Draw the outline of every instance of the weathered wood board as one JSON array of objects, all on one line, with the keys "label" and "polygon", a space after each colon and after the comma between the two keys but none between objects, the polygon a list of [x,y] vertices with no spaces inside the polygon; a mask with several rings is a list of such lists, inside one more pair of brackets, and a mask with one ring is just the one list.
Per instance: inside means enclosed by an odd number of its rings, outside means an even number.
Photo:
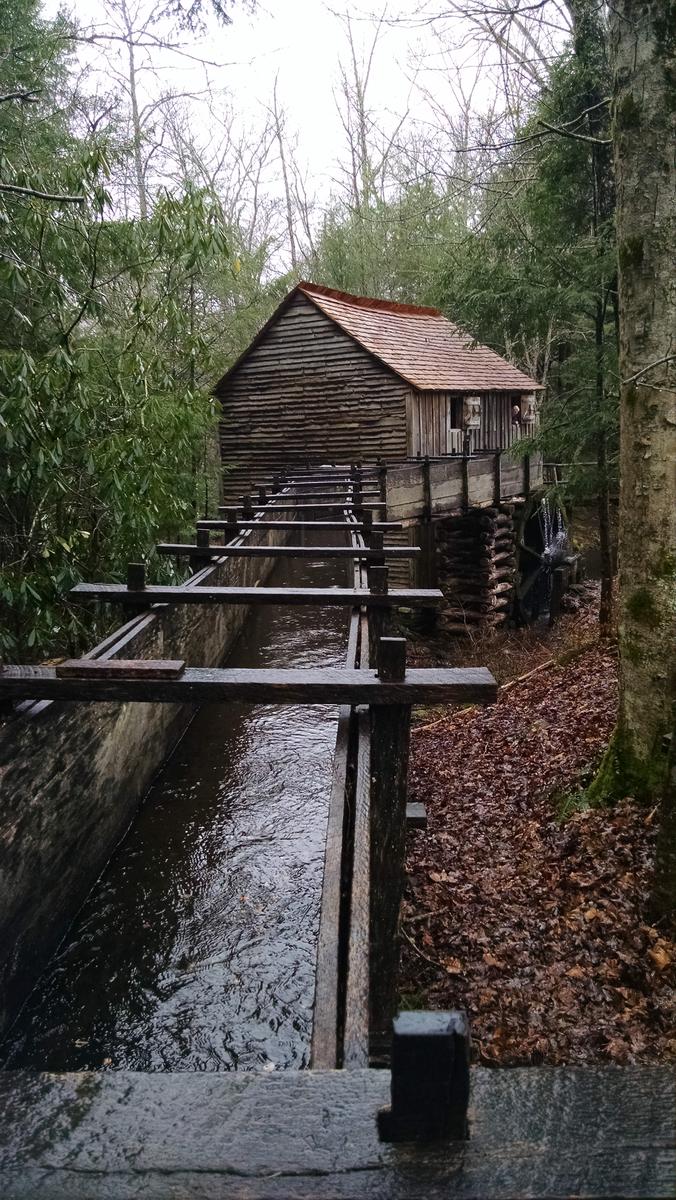
[{"label": "weathered wood board", "polygon": [[201,703],[225,700],[249,701],[254,703],[403,704],[493,702],[497,696],[497,684],[486,668],[409,668],[403,681],[382,681],[374,670],[366,671],[349,668],[228,669],[208,668],[186,668],[178,678],[60,678],[53,667],[23,666],[0,667],[0,698],[22,697],[100,701],[183,703]]}]

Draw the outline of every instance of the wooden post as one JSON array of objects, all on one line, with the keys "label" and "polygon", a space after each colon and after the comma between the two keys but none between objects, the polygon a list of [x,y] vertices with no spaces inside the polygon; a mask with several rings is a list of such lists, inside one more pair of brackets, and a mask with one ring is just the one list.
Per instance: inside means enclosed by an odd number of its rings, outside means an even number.
[{"label": "wooden post", "polygon": [[[386,612],[384,608],[370,608],[368,615],[369,647],[369,657],[372,664],[377,663],[379,641],[386,632]],[[386,595],[388,591],[388,565],[367,565],[367,578],[369,591],[378,595]]]},{"label": "wooden post", "polygon": [[494,505],[499,506],[501,499],[501,490],[502,486],[501,481],[501,451],[498,450],[495,455],[493,467],[494,475]]},{"label": "wooden post", "polygon": [[254,511],[252,503],[251,496],[248,494],[242,497],[242,517],[246,519],[254,518]]},{"label": "wooden post", "polygon": [[227,531],[233,539],[235,537],[239,534],[237,509],[233,507],[226,508],[225,517],[228,527]]},{"label": "wooden post", "polygon": [[462,474],[462,508],[464,513],[467,513],[469,506],[469,465],[470,449],[469,430],[467,430],[463,439]]},{"label": "wooden post", "polygon": [[[396,977],[399,957],[398,934],[399,911],[404,888],[404,861],[406,830],[406,805],[410,728],[410,705],[373,705],[371,709],[371,808],[370,953],[370,1027],[373,1034],[382,1034],[388,1030],[396,1008]],[[406,661],[406,639],[382,637],[379,641],[376,659],[379,678],[384,681],[399,681],[405,679]]]},{"label": "wooden post", "polygon": [[[197,529],[195,543],[197,547],[208,548],[210,544],[210,531],[207,529]],[[212,560],[211,556],[207,556],[195,554],[192,559],[194,566],[199,567],[210,564]]]},{"label": "wooden post", "polygon": [[258,500],[260,505],[267,505],[267,492],[265,486],[260,486],[258,489]]},{"label": "wooden post", "polygon": [[131,591],[137,591],[144,590],[146,585],[146,572],[144,563],[129,563],[127,569],[127,588]]},{"label": "wooden post", "polygon": [[549,613],[549,628],[553,627],[560,616],[561,602],[565,589],[567,567],[557,567],[552,573]]},{"label": "wooden post", "polygon": [[378,463],[378,480],[380,496],[380,500],[385,504],[387,500],[387,466],[384,459],[380,459]]},{"label": "wooden post", "polygon": [[378,1127],[381,1140],[397,1142],[423,1142],[441,1139],[464,1140],[468,1135],[467,1115],[470,1082],[469,1067],[470,1038],[466,1015],[460,1011],[440,1012],[409,1011],[399,1014],[394,1022],[391,1064],[391,1106],[378,1112]]},{"label": "wooden post", "polygon": [[523,462],[523,483],[524,493],[527,498],[530,495],[531,489],[531,462],[530,455],[525,455]]},{"label": "wooden post", "polygon": [[[367,540],[369,547],[374,550],[384,550],[384,535],[382,531],[373,529],[371,521],[371,527],[368,531],[364,530],[365,536],[365,540]],[[383,560],[377,565],[384,565],[384,555]]]},{"label": "wooden post", "polygon": [[423,520],[428,521],[431,519],[431,488],[430,465],[430,458],[426,455],[423,460],[422,468],[423,474],[423,492],[422,515]]}]

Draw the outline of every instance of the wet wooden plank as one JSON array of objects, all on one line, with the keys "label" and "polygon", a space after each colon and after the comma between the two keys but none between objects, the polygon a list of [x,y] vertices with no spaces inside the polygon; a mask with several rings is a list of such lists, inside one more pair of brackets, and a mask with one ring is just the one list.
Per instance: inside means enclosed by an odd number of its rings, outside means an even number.
[{"label": "wet wooden plank", "polygon": [[54,667],[18,665],[0,667],[0,698],[19,698],[106,701],[150,701],[176,703],[199,703],[226,700],[248,701],[253,703],[413,704],[493,702],[497,696],[497,684],[486,668],[453,668],[409,669],[403,681],[381,681],[374,670],[367,671],[350,668],[223,669],[186,667],[180,679],[90,678],[85,679],[59,678]]},{"label": "wet wooden plank", "polygon": [[183,604],[312,605],[390,607],[399,605],[410,607],[432,607],[442,602],[444,596],[439,589],[403,589],[380,593],[371,592],[365,589],[337,588],[205,587],[150,585],[138,590],[132,590],[121,584],[79,583],[69,593],[73,598],[126,604],[175,603]]},{"label": "wet wooden plank", "polygon": [[368,710],[361,710],[357,717],[357,765],[354,800],[354,822],[349,933],[343,1049],[343,1068],[351,1071],[369,1066],[369,1035],[370,951],[369,918],[371,878],[370,867],[371,840],[370,835],[371,767],[371,745]]},{"label": "wet wooden plank", "polygon": [[[334,756],[324,856],[324,869],[317,952],[311,1057],[311,1066],[316,1069],[332,1069],[338,1067],[338,1027],[340,1002],[342,939],[346,936],[342,916],[344,909],[342,896],[345,848],[344,840],[349,822],[348,804],[349,764],[352,736],[352,709],[348,704],[340,708]],[[359,634],[359,610],[354,610],[351,616],[345,665],[353,670],[356,664]]]},{"label": "wet wooden plank", "polygon": [[376,1113],[389,1102],[390,1074],[387,1070],[155,1073],[116,1071],[70,1074],[0,1071],[0,1192],[5,1200],[245,1200],[526,1200],[673,1198],[676,1181],[676,1092],[673,1066],[471,1069],[470,1141],[391,1145],[378,1141]]},{"label": "wet wooden plank", "polygon": [[215,558],[225,556],[235,557],[286,558],[306,558],[315,560],[342,559],[358,559],[366,561],[380,561],[383,556],[393,558],[412,558],[421,554],[421,548],[417,546],[404,547],[396,546],[384,546],[382,550],[372,550],[368,548],[305,546],[297,546],[285,545],[272,547],[260,546],[235,546],[213,544],[205,546],[189,543],[161,543],[156,546],[156,552],[164,555],[187,556],[205,558]]},{"label": "wet wooden plank", "polygon": [[115,659],[72,659],[56,665],[55,672],[57,678],[70,679],[104,679],[108,678],[151,679],[177,679],[183,674],[185,667],[185,660],[157,660],[139,659],[135,660]]}]

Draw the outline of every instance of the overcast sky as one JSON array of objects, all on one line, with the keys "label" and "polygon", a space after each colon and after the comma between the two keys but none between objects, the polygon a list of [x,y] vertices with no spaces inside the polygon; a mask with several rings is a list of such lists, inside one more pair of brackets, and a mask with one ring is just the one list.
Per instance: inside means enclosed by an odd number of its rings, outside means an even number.
[{"label": "overcast sky", "polygon": [[[182,38],[187,51],[223,66],[207,66],[209,81],[213,88],[228,90],[242,119],[255,121],[262,105],[270,104],[275,77],[279,75],[278,94],[288,116],[288,130],[297,132],[301,159],[309,165],[311,178],[321,188],[330,186],[336,158],[342,153],[344,142],[334,96],[340,80],[340,60],[348,61],[349,52],[342,14],[351,13],[354,37],[368,53],[376,26],[371,3],[341,0],[259,0],[254,14],[235,4],[232,24],[223,28],[212,21],[206,39]],[[369,83],[368,104],[381,115],[386,126],[390,113],[392,122],[410,106],[420,111],[420,101],[411,85],[414,61],[423,55],[433,63],[437,47],[430,27],[416,28],[390,20],[412,9],[401,0],[384,0],[377,14],[387,13],[386,23],[382,26]],[[153,51],[153,65],[161,70],[164,86],[198,91],[205,81],[196,61]],[[103,0],[66,0],[65,6],[83,28],[93,25],[102,30],[109,23]],[[46,0],[45,12],[51,16],[61,5],[58,0]],[[151,0],[128,0],[129,5],[147,11]],[[467,53],[458,51],[458,62],[467,62]],[[95,60],[100,65],[108,49]]]}]

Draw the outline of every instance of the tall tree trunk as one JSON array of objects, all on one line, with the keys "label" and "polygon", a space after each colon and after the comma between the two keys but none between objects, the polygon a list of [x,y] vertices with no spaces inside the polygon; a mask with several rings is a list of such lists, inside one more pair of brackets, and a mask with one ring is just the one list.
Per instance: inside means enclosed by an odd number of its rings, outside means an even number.
[{"label": "tall tree trunk", "polygon": [[617,195],[620,326],[621,485],[619,523],[620,551],[620,713],[614,740],[591,792],[599,796],[632,794],[648,801],[661,797],[667,776],[667,746],[673,723],[676,692],[676,266],[673,253],[676,242],[676,168],[674,149],[676,134],[676,30],[673,3],[662,0],[615,0],[610,16],[613,75],[613,132]]},{"label": "tall tree trunk", "polygon": [[607,435],[604,422],[604,381],[605,377],[604,364],[604,334],[605,316],[603,302],[597,298],[596,316],[596,402],[599,419],[599,427],[597,438],[598,491],[597,510],[600,551],[601,594],[600,599],[599,622],[602,636],[607,637],[611,632],[613,612],[613,571],[611,537],[610,500],[607,453]]}]

